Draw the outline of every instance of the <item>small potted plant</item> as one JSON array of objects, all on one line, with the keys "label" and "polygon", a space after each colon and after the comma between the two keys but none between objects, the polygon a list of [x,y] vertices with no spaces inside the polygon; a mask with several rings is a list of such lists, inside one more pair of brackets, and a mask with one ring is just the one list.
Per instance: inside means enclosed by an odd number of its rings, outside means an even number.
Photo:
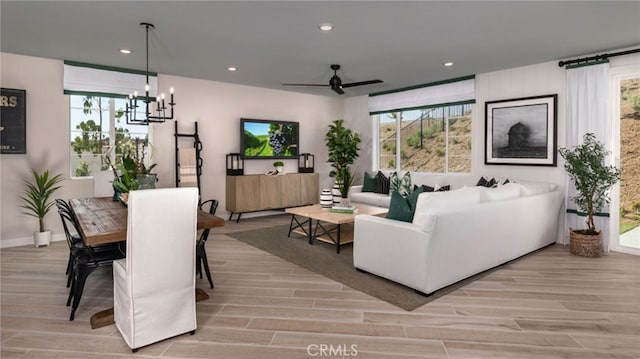
[{"label": "small potted plant", "polygon": [[273,164],[278,174],[280,174],[284,173],[283,167],[284,165],[285,164],[281,161],[275,161]]},{"label": "small potted plant", "polygon": [[614,166],[605,166],[605,157],[608,153],[605,149],[603,144],[598,141],[593,133],[586,133],[583,138],[583,143],[570,149],[560,147],[559,152],[565,161],[564,167],[576,188],[576,195],[571,198],[582,212],[587,213],[586,229],[570,230],[570,253],[586,257],[598,257],[602,250],[602,232],[596,229],[593,217],[595,213],[601,210],[610,201],[609,190],[620,178],[620,170]]},{"label": "small potted plant", "polygon": [[156,163],[145,167],[145,150],[146,144],[136,139],[135,151],[133,155],[126,153],[122,158],[122,163],[118,164],[113,168],[115,177],[113,182],[114,188],[117,192],[123,193],[127,193],[132,190],[154,188],[157,181],[157,175],[150,172],[156,167]]},{"label": "small potted plant", "polygon": [[24,195],[20,197],[25,203],[21,207],[25,209],[24,214],[38,218],[39,231],[34,233],[34,243],[36,248],[42,245],[49,245],[51,241],[51,231],[45,229],[44,223],[44,219],[55,202],[52,197],[54,192],[60,188],[58,185],[63,179],[61,174],[50,176],[48,169],[41,174],[32,168],[33,182],[25,180],[25,186]]},{"label": "small potted plant", "polygon": [[338,188],[342,198],[341,206],[349,207],[348,194],[354,180],[354,175],[350,167],[359,155],[359,147],[360,139],[359,134],[344,126],[344,120],[340,119],[334,121],[330,126],[325,136],[325,141],[329,151],[328,156],[328,161],[333,168],[328,175],[331,177],[335,177]]}]

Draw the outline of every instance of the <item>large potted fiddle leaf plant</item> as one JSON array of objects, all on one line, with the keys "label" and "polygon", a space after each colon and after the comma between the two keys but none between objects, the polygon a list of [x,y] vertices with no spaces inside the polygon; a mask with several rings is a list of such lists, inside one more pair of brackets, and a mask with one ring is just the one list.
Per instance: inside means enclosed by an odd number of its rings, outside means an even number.
[{"label": "large potted fiddle leaf plant", "polygon": [[333,168],[329,174],[330,177],[335,178],[340,194],[343,199],[342,204],[348,206],[348,193],[354,181],[354,174],[350,167],[359,155],[359,143],[361,142],[359,134],[344,126],[344,119],[333,120],[325,136],[325,141],[329,151],[328,156],[328,161]]},{"label": "large potted fiddle leaf plant", "polygon": [[59,184],[63,179],[61,174],[51,175],[48,170],[40,173],[32,168],[33,181],[25,180],[25,185],[24,194],[20,197],[24,203],[21,207],[24,209],[24,214],[38,218],[38,223],[39,231],[34,233],[34,242],[35,248],[44,245],[49,245],[51,241],[51,230],[45,230],[44,219],[55,203],[52,197],[55,191],[60,188]]},{"label": "large potted fiddle leaf plant", "polygon": [[620,170],[614,166],[607,166],[604,159],[608,153],[602,143],[598,141],[593,133],[586,133],[583,138],[583,143],[570,149],[560,147],[559,152],[565,161],[564,167],[575,186],[576,194],[571,198],[578,207],[579,211],[585,213],[587,218],[586,223],[587,229],[570,229],[570,250],[572,254],[588,257],[598,257],[602,251],[602,231],[597,229],[594,222],[594,214],[602,210],[610,201],[609,190],[620,178]]}]

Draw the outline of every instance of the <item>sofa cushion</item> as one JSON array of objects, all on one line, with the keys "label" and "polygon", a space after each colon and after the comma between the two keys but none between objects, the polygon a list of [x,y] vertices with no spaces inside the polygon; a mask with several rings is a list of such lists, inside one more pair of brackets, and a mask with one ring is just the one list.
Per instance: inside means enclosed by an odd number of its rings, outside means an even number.
[{"label": "sofa cushion", "polygon": [[508,183],[510,184],[503,185],[496,188],[479,188],[481,189],[480,193],[481,197],[480,198],[481,202],[501,201],[506,200],[517,198],[521,196],[521,186],[516,183]]},{"label": "sofa cushion", "polygon": [[419,194],[422,193],[422,189],[418,187],[418,189],[405,197],[401,195],[398,191],[392,191],[387,218],[407,222],[412,222],[416,208],[416,204]]},{"label": "sofa cushion", "polygon": [[389,194],[390,184],[390,180],[383,172],[379,171],[378,172],[376,176],[377,178],[377,183],[376,190],[373,192],[378,193],[385,194]]},{"label": "sofa cushion", "polygon": [[390,204],[391,197],[387,194],[374,193],[370,192],[354,192],[350,193],[349,197],[352,202],[361,203],[370,205],[375,206],[388,208]]},{"label": "sofa cushion", "polygon": [[373,192],[376,190],[377,184],[377,179],[376,175],[372,175],[365,171],[364,173],[363,186],[361,192]]},{"label": "sofa cushion", "polygon": [[453,210],[465,207],[476,205],[480,203],[480,187],[466,187],[461,189],[452,191],[442,192],[424,193],[419,196],[416,206],[413,223],[422,226],[424,231],[431,231],[435,224],[433,214],[437,213],[440,211]]}]

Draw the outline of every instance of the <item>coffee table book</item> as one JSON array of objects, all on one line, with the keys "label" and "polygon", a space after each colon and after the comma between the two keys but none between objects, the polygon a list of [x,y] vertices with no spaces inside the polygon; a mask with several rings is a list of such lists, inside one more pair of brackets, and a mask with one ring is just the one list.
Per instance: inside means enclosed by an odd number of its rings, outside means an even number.
[{"label": "coffee table book", "polygon": [[352,214],[356,212],[357,212],[357,208],[352,206],[350,207],[334,206],[330,208],[330,211],[334,213],[343,213]]}]

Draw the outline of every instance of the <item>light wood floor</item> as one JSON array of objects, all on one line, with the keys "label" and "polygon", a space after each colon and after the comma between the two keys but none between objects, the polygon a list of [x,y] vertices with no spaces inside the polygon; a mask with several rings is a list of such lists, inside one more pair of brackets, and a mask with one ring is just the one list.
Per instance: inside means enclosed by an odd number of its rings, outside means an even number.
[{"label": "light wood floor", "polygon": [[[90,276],[75,321],[69,323],[64,272],[68,253],[65,242],[57,242],[48,248],[19,247],[1,250],[1,358],[226,358],[487,358],[640,358],[640,258],[614,252],[596,260],[571,256],[566,247],[555,245],[519,260],[467,286],[411,312],[407,312],[235,240],[224,233],[288,223],[289,216],[275,216],[258,219],[245,219],[212,231],[207,247],[216,287],[212,290],[199,278],[197,285],[210,294],[212,298],[197,304],[198,330],[194,336],[185,335],[152,345],[132,355],[114,325],[92,331],[89,324],[89,315],[112,305],[112,283],[109,270],[97,271]],[[333,351],[320,352],[321,345],[332,346]]]}]

